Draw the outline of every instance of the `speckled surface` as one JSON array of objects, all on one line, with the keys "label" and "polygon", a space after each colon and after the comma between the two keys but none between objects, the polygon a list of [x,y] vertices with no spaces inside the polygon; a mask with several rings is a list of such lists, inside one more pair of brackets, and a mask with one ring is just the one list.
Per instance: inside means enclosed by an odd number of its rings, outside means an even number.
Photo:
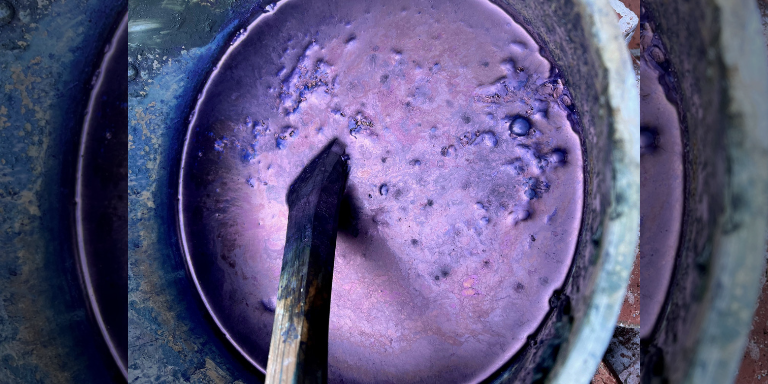
[{"label": "speckled surface", "polygon": [[101,340],[97,331],[91,327],[89,315],[80,286],[75,259],[71,222],[76,148],[92,78],[112,29],[126,3],[122,0],[111,3],[75,0],[64,2],[33,2],[9,1],[15,10],[9,23],[0,23],[0,242],[3,246],[0,252],[0,383],[109,383],[116,377],[109,367],[109,357],[102,358]]},{"label": "speckled surface", "polygon": [[137,72],[136,78],[129,81],[129,319],[129,383],[158,383],[167,382],[216,383],[259,382],[259,373],[228,350],[220,335],[215,334],[195,296],[181,259],[169,190],[174,190],[169,174],[175,174],[186,125],[187,110],[212,62],[228,42],[239,23],[260,13],[258,8],[248,8],[240,3],[179,1],[170,3],[135,1],[129,5],[129,63]]}]

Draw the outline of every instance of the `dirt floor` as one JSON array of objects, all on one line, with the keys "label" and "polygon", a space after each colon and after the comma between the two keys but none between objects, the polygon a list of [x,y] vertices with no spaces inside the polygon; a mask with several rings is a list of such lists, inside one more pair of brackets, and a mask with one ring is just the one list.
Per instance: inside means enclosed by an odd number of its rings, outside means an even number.
[{"label": "dirt floor", "polygon": [[[744,358],[735,382],[737,384],[749,384],[768,383],[768,283],[764,283],[757,309],[754,316],[752,330],[749,336],[747,346],[744,354]],[[768,279],[768,267],[765,272],[764,281]]]}]

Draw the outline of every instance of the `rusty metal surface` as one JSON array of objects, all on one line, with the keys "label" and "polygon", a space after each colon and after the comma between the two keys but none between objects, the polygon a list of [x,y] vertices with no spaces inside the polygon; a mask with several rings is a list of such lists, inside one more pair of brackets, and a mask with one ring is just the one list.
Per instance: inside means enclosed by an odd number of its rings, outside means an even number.
[{"label": "rusty metal surface", "polygon": [[0,383],[25,383],[120,382],[120,374],[107,368],[111,358],[105,346],[101,345],[101,335],[91,320],[79,280],[73,230],[75,174],[77,151],[84,115],[94,76],[126,2],[74,1],[58,2],[1,1],[0,10],[0,245]]}]

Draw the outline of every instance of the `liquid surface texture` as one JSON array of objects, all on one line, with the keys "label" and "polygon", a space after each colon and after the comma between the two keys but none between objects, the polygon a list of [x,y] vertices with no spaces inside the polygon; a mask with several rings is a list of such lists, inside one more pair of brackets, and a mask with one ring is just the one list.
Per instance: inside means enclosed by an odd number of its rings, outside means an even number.
[{"label": "liquid surface texture", "polygon": [[526,30],[494,5],[483,1],[428,1],[318,2],[288,0],[241,32],[210,78],[194,112],[184,152],[180,192],[180,225],[187,261],[205,303],[221,329],[250,361],[263,369],[266,365],[287,224],[286,189],[308,161],[335,136],[346,144],[351,168],[336,250],[329,337],[329,382],[470,382],[485,379],[521,347],[549,310],[549,298],[565,279],[577,241],[583,202],[583,171],[581,144],[568,119],[570,96]]}]

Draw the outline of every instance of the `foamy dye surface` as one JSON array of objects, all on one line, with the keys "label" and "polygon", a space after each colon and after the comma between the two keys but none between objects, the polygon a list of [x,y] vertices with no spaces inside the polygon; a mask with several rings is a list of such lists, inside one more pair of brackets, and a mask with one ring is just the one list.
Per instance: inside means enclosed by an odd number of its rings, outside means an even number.
[{"label": "foamy dye surface", "polygon": [[568,94],[530,36],[504,12],[486,1],[345,1],[319,2],[288,0],[244,30],[210,78],[198,104],[185,147],[180,194],[180,218],[186,254],[205,302],[223,330],[251,362],[265,368],[289,211],[284,200],[289,185],[308,161],[334,136],[346,143],[351,170],[336,252],[329,337],[329,382],[465,382],[481,380],[497,369],[521,347],[549,310],[548,299],[564,280],[575,249],[583,202],[582,156],[578,137],[567,118]]}]

